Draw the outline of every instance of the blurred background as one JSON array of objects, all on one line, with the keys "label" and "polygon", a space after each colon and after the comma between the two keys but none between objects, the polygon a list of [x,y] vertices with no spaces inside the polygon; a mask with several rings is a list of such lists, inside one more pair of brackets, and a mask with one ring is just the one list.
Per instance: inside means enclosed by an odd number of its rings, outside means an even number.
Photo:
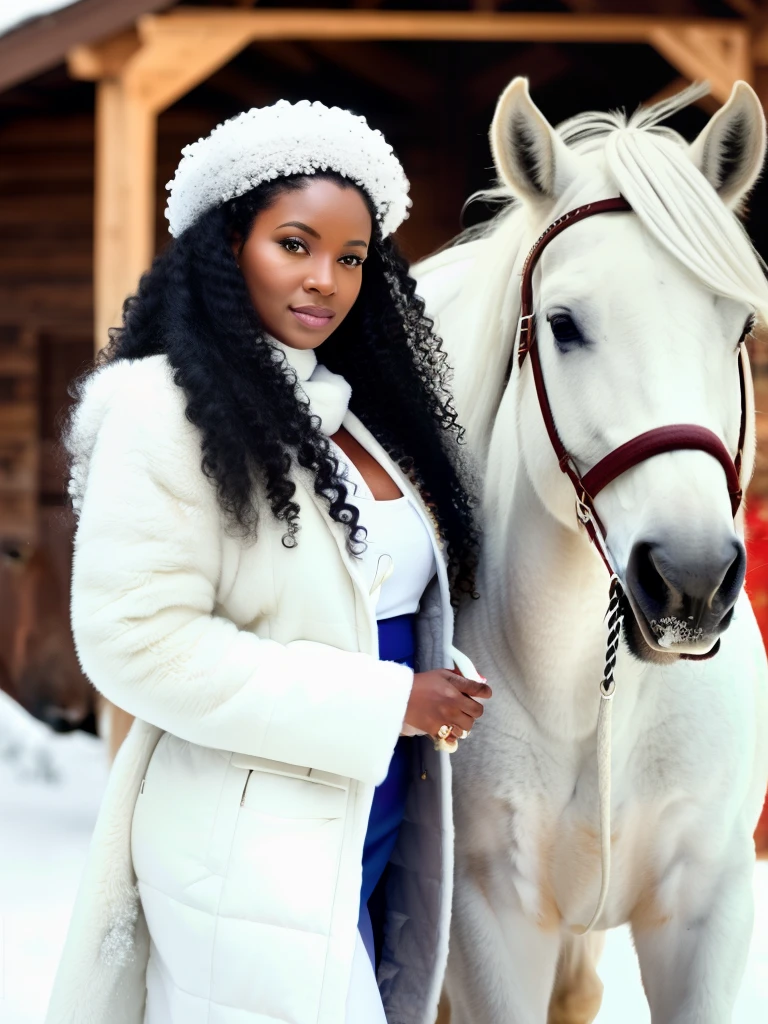
[{"label": "blurred background", "polygon": [[[749,80],[768,104],[768,2],[764,0],[569,0],[523,4],[501,0],[315,0],[213,0],[172,3],[146,0],[0,0],[0,1021],[10,1024],[40,1023],[109,763],[109,716],[100,714],[94,692],[79,670],[69,632],[69,577],[73,524],[66,502],[66,476],[57,440],[73,380],[85,370],[155,252],[166,246],[165,183],[172,177],[183,147],[242,109],[279,100],[315,99],[353,109],[383,131],[402,161],[412,185],[413,211],[397,237],[409,258],[422,257],[490,212],[479,203],[461,213],[466,197],[493,182],[487,133],[497,96],[513,75],[528,75],[534,100],[553,123],[587,109],[633,108],[674,93],[693,80],[710,80],[713,94],[670,122],[689,139],[699,132],[739,78]],[[750,560],[746,586],[768,637],[768,421],[768,348],[760,337],[751,343],[761,445],[748,508]],[[649,1020],[627,935],[610,940],[602,968],[607,987],[600,1023],[643,1024]],[[739,1024],[768,1019],[768,861],[757,872],[758,925],[737,1019]],[[768,247],[768,183],[762,182],[753,195],[745,224],[761,254]],[[763,821],[757,845],[768,851],[768,822]],[[120,723],[112,722],[113,748]]]}]

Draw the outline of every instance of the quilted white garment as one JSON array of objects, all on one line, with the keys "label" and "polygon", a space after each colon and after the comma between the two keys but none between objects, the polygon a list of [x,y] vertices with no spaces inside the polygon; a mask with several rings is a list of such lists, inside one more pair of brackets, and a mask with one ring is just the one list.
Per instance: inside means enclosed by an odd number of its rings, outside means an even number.
[{"label": "quilted white garment", "polygon": [[[225,529],[213,486],[200,471],[200,443],[165,358],[159,357],[104,367],[90,382],[78,416],[73,486],[79,510],[72,583],[73,634],[82,666],[99,691],[137,718],[116,758],[99,815],[45,1024],[145,1024],[172,1024],[343,1024],[357,931],[362,847],[374,786],[384,778],[402,724],[412,677],[407,667],[379,660],[374,605],[346,548],[344,528],[332,522],[309,481],[296,473],[302,532],[295,550],[282,546],[282,525],[263,515],[256,543],[247,544]],[[447,956],[453,849],[449,759],[426,738],[413,740],[412,787],[390,873],[385,947],[378,979],[389,1024],[433,1024]],[[418,668],[453,667],[452,616],[444,563],[435,542],[438,574],[424,594],[416,624]],[[427,520],[420,498],[357,419],[348,413],[343,424],[391,473]]]}]

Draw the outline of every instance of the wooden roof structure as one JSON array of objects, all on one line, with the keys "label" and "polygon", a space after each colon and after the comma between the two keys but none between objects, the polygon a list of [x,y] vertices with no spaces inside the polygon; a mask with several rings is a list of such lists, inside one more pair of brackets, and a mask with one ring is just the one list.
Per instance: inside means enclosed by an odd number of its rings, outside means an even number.
[{"label": "wooden roof structure", "polygon": [[[399,235],[411,257],[423,255],[459,230],[462,204],[471,192],[491,183],[487,130],[497,94],[514,74],[528,74],[536,100],[555,122],[582,109],[633,105],[673,92],[693,79],[708,78],[713,98],[678,116],[677,128],[692,135],[739,78],[746,78],[768,99],[768,0],[540,0],[529,3],[497,0],[229,0],[76,0],[50,15],[24,23],[0,37],[0,532],[26,539],[36,536],[46,507],[61,504],[65,483],[54,445],[67,386],[90,352],[103,344],[124,300],[167,237],[163,212],[165,182],[172,176],[181,148],[239,110],[283,97],[307,97],[358,109],[393,142],[411,180],[415,209]],[[756,200],[748,226],[760,246],[768,241],[768,215]]]}]

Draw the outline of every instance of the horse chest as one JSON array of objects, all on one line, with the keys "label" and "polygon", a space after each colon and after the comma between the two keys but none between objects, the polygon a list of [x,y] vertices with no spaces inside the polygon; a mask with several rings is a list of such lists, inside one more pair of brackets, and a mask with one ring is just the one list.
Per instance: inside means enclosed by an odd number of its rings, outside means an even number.
[{"label": "horse chest", "polygon": [[[553,748],[548,754],[528,747],[529,755],[516,758],[514,771],[506,777],[494,807],[482,811],[491,864],[501,855],[512,870],[508,876],[524,914],[545,931],[587,924],[597,903],[601,880],[600,838],[596,771],[593,758],[570,757]],[[611,887],[600,927],[614,927],[626,922],[662,923],[669,911],[669,870],[686,830],[686,806],[681,806],[679,813],[670,805],[669,775],[663,787],[648,786],[648,769],[641,757],[640,762],[618,763],[613,778],[612,851]],[[472,826],[473,843],[481,845],[482,825]]]}]

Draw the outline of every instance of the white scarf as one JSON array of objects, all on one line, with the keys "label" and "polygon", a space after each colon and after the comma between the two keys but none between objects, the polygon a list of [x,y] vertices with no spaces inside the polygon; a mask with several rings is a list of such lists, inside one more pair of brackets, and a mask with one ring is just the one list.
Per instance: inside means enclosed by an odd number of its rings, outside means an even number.
[{"label": "white scarf", "polygon": [[310,407],[311,414],[319,417],[321,421],[321,430],[328,436],[335,434],[340,428],[350,401],[352,389],[343,376],[334,373],[318,362],[315,350],[293,348],[268,335],[268,340],[285,355],[286,360],[295,373],[297,380],[297,394],[306,398]]}]

